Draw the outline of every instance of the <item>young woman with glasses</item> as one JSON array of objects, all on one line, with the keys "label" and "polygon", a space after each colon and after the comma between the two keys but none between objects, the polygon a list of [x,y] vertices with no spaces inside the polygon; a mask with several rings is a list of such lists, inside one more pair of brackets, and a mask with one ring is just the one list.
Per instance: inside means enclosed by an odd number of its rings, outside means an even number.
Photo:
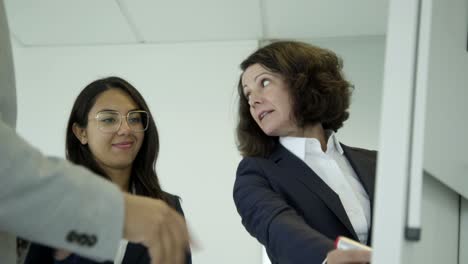
[{"label": "young woman with glasses", "polygon": [[[86,167],[97,174],[117,184],[122,190],[164,201],[183,215],[182,209],[178,197],[163,191],[160,186],[155,169],[156,162],[159,150],[159,141],[157,129],[154,120],[146,103],[141,94],[128,82],[118,77],[109,77],[91,82],[78,96],[73,106],[69,119],[66,134],[66,158],[72,162]],[[55,250],[36,244],[32,244],[25,263],[62,263],[66,264],[79,263],[89,264],[94,263],[150,263],[150,259],[146,249],[141,245],[122,241],[118,253],[113,262],[98,262],[61,250]],[[77,234],[83,230],[76,230],[77,237],[68,239],[77,239],[85,242],[93,238],[83,237]],[[186,257],[186,263],[191,263],[191,258],[189,250]]]}]

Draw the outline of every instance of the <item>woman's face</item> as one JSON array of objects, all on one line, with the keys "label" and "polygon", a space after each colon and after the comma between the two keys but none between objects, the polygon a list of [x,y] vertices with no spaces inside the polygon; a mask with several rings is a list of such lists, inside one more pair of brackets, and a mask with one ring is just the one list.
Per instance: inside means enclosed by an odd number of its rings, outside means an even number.
[{"label": "woman's face", "polygon": [[293,117],[291,98],[287,89],[287,84],[282,76],[276,73],[271,72],[259,64],[253,64],[246,69],[242,76],[243,95],[247,98],[250,108],[250,112],[252,117],[265,134],[269,136],[293,136],[298,134],[299,130]]},{"label": "woman's face", "polygon": [[[80,131],[80,133],[74,133],[83,144],[88,144],[89,148],[98,164],[104,169],[131,169],[132,164],[140,149],[144,138],[144,131],[138,132],[131,131],[126,119],[127,113],[134,110],[140,110],[135,101],[126,93],[119,89],[110,89],[100,94],[88,115],[88,126]],[[101,122],[95,118],[98,115],[103,116],[110,111],[118,112],[121,115],[122,121],[119,129],[116,132],[102,131],[103,122],[109,122],[101,118]]]}]

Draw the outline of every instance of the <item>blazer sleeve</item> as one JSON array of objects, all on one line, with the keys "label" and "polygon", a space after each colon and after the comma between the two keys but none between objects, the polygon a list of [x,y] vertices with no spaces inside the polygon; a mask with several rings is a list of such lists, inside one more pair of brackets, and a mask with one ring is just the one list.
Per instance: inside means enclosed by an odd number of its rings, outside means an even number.
[{"label": "blazer sleeve", "polygon": [[264,173],[255,158],[246,158],[241,161],[238,167],[233,194],[234,200],[238,211],[242,219],[242,223],[249,233],[265,246],[270,257],[283,264],[300,264],[321,263],[325,259],[328,252],[334,248],[334,242],[316,230],[312,229],[298,213],[295,209],[291,207],[281,195],[274,191]]},{"label": "blazer sleeve", "polygon": [[81,255],[99,259],[113,259],[123,233],[124,206],[123,195],[114,184],[94,175],[86,169],[74,165],[64,160],[54,159],[46,157],[15,133],[15,131],[0,120],[0,231],[6,232],[17,235],[29,240],[42,243],[57,248],[63,248]]}]

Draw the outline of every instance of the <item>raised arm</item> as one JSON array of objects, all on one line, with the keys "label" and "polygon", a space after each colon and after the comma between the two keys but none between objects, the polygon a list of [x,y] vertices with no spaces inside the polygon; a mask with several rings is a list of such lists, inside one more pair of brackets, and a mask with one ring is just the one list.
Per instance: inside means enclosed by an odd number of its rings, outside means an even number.
[{"label": "raised arm", "polygon": [[242,223],[250,234],[266,247],[268,253],[280,263],[303,264],[318,263],[322,263],[328,253],[334,246],[332,241],[317,231],[311,228],[297,212],[295,209],[290,206],[280,194],[274,191],[263,171],[254,158],[246,158],[239,164],[234,189],[234,200],[238,211],[242,219]]}]

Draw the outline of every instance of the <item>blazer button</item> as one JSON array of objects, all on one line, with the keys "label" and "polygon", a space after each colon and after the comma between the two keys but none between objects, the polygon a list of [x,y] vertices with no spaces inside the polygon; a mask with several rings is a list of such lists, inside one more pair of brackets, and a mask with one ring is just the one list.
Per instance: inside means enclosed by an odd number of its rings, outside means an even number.
[{"label": "blazer button", "polygon": [[90,247],[94,246],[97,242],[97,237],[96,235],[78,234],[78,233],[74,231],[71,231],[67,234],[66,239],[67,241],[71,243],[76,243],[82,246],[86,246]]},{"label": "blazer button", "polygon": [[95,245],[97,241],[97,237],[95,235],[91,235],[89,238],[88,243],[89,246],[93,246]]},{"label": "blazer button", "polygon": [[71,231],[67,234],[66,239],[69,242],[75,242],[77,240],[77,236],[78,236],[75,231]]},{"label": "blazer button", "polygon": [[86,235],[80,235],[78,239],[78,244],[81,245],[86,245],[88,240],[88,236]]}]

